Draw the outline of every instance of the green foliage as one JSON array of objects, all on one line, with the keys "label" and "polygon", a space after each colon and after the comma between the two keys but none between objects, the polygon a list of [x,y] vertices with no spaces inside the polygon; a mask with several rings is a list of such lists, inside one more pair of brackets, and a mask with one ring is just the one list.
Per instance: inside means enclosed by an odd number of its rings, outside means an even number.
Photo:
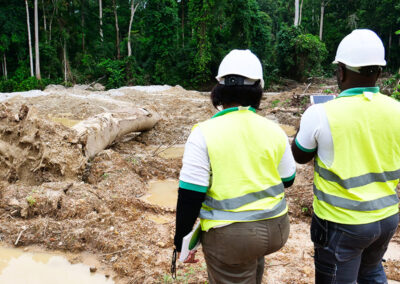
[{"label": "green foliage", "polygon": [[104,59],[106,60],[101,61],[97,66],[101,73],[104,74],[106,82],[105,86],[109,89],[113,88],[117,88],[123,86],[125,82],[124,77],[124,61],[120,60]]},{"label": "green foliage", "polygon": [[191,44],[194,48],[193,60],[189,67],[190,72],[192,73],[191,84],[199,86],[209,81],[211,75],[210,64],[212,59],[211,48],[212,44],[210,36],[210,31],[213,20],[213,16],[212,11],[214,7],[215,3],[213,0],[209,1],[195,0],[193,1],[189,1],[188,5],[189,9],[189,15],[194,31]]},{"label": "green foliage", "polygon": [[17,79],[1,80],[0,81],[0,92],[7,92],[26,91],[35,89],[42,90],[49,84],[54,82],[52,82],[46,79],[40,80],[38,80],[34,77],[29,77],[19,82],[17,81],[18,77]]},{"label": "green foliage", "polygon": [[273,108],[277,107],[280,101],[279,99],[275,99],[277,100],[273,100],[271,103],[271,108]]},{"label": "green foliage", "polygon": [[325,59],[328,53],[324,43],[320,41],[318,37],[310,34],[302,34],[297,36],[295,40],[295,51],[297,70],[296,79],[303,81],[309,77],[316,76],[320,76],[324,73],[321,64]]},{"label": "green foliage", "polygon": [[400,69],[399,72],[387,79],[383,81],[382,92],[389,95],[393,98],[399,101],[400,101]]},{"label": "green foliage", "polygon": [[39,80],[34,77],[28,77],[28,78],[19,83],[15,88],[14,91],[26,91],[30,90],[35,89],[43,90],[48,83],[48,80],[42,79],[44,80]]},{"label": "green foliage", "polygon": [[144,79],[142,75],[142,70],[137,64],[135,58],[131,57],[120,60],[104,59],[96,67],[96,72],[98,75],[103,74],[103,78],[102,79],[107,89],[116,88],[126,85],[139,85],[147,83]]},{"label": "green foliage", "polygon": [[8,79],[10,80],[0,80],[0,92],[11,92],[15,91],[17,84],[17,82],[12,79]]},{"label": "green foliage", "polygon": [[[67,68],[67,84],[100,82],[111,88],[127,85],[150,84],[178,84],[188,88],[209,89],[214,84],[219,64],[224,56],[233,48],[250,49],[259,57],[263,66],[266,85],[282,76],[302,81],[312,76],[333,76],[332,61],[340,40],[354,28],[368,28],[376,31],[385,45],[387,65],[385,71],[396,72],[400,64],[399,25],[400,4],[391,0],[365,0],[349,1],[343,0],[329,1],[325,8],[322,43],[318,39],[320,21],[321,1],[302,1],[301,25],[297,28],[293,28],[294,1],[274,0],[208,0],[178,1],[174,0],[134,1],[140,4],[133,19],[131,34],[132,57],[127,58],[127,49],[130,14],[130,1],[117,1],[121,57],[116,56],[116,32],[113,1],[103,0],[102,38],[100,36],[99,1],[42,0],[39,4],[39,40],[41,75],[49,82],[59,82]],[[2,1],[0,8],[0,92],[44,87],[30,78],[30,70],[25,1]],[[34,46],[33,1],[28,0],[32,41]],[[13,79],[7,81],[3,69],[5,59],[7,67],[7,77]]]},{"label": "green foliage", "polygon": [[36,203],[36,199],[32,196],[30,195],[26,197],[26,199],[30,207],[33,207]]},{"label": "green foliage", "polygon": [[399,101],[400,101],[400,84],[398,85],[397,85],[394,91],[391,96],[393,98]]},{"label": "green foliage", "polygon": [[310,77],[323,75],[323,69],[321,64],[325,59],[328,53],[324,43],[319,40],[316,36],[309,34],[303,34],[301,28],[290,27],[282,30],[278,35],[278,41],[277,48],[279,51],[278,62],[283,76],[287,76],[300,81],[304,81]]}]

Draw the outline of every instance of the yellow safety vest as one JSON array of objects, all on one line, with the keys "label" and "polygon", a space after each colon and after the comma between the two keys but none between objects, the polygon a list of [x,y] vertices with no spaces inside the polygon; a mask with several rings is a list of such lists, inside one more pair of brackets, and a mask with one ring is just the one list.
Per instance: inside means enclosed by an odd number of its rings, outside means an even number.
[{"label": "yellow safety vest", "polygon": [[212,179],[211,186],[208,190],[200,212],[201,226],[204,232],[214,227],[234,222],[246,222],[267,219],[281,216],[287,212],[287,207],[284,195],[284,187],[277,168],[285,151],[286,143],[286,136],[279,126],[269,120],[254,113],[255,109],[239,107],[227,109],[219,113],[210,120],[200,123],[199,126],[206,142],[212,171]]},{"label": "yellow safety vest", "polygon": [[399,211],[398,204],[399,200],[396,190],[400,175],[400,103],[386,96],[379,93],[379,88],[353,88],[341,93],[338,98],[323,105],[328,119],[333,141],[334,159],[332,164],[329,168],[317,156],[315,160],[314,181],[314,200],[313,205],[315,213],[319,218],[342,224],[364,224],[378,221],[395,214]]}]

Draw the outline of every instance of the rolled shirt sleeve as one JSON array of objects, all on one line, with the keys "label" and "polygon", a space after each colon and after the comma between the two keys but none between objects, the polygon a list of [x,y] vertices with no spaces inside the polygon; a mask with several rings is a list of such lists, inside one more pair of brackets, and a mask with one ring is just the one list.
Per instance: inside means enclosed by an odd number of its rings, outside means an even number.
[{"label": "rolled shirt sleeve", "polygon": [[184,189],[194,190],[200,192],[206,192],[210,184],[210,163],[208,154],[207,145],[204,137],[199,127],[195,127],[189,136],[187,141],[185,145],[185,149],[183,158],[182,162],[183,164],[180,173],[179,182],[179,186]]},{"label": "rolled shirt sleeve", "polygon": [[291,148],[289,144],[288,140],[286,140],[286,146],[285,151],[280,162],[278,166],[278,171],[283,182],[284,181],[289,181],[295,178],[296,170],[296,164],[292,154]]}]

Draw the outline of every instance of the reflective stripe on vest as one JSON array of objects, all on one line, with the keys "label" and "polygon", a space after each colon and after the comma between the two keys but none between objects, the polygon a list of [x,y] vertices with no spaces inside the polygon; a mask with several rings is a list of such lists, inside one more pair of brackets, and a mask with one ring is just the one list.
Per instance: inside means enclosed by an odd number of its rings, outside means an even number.
[{"label": "reflective stripe on vest", "polygon": [[217,220],[240,221],[250,221],[266,219],[271,218],[277,216],[281,213],[284,212],[287,207],[286,200],[285,198],[282,198],[281,201],[272,208],[263,210],[259,210],[241,211],[237,212],[217,210],[214,209],[210,211],[205,210],[201,209],[199,214],[200,218],[211,220]]},{"label": "reflective stripe on vest", "polygon": [[[363,89],[357,88],[346,92],[337,99],[323,105],[327,116],[332,136],[334,155],[333,165],[327,166],[317,157],[315,158],[314,173],[314,211],[319,218],[342,224],[363,224],[377,221],[398,213],[398,206],[399,200],[396,189],[400,176],[400,104],[392,99],[379,93],[363,95],[363,91],[371,92],[372,88]],[[372,89],[378,91],[377,87]]]},{"label": "reflective stripe on vest", "polygon": [[348,189],[363,186],[375,182],[385,182],[398,179],[400,178],[400,169],[393,171],[388,171],[380,173],[369,173],[355,177],[350,178],[346,179],[342,179],[334,173],[330,171],[319,166],[315,160],[314,166],[315,172],[317,172],[320,176],[326,180],[338,183],[341,186],[346,189]]},{"label": "reflective stripe on vest", "polygon": [[207,195],[203,204],[207,206],[215,209],[224,210],[231,210],[236,209],[245,205],[263,198],[272,197],[276,197],[284,192],[284,187],[282,183],[271,187],[265,190],[256,192],[249,193],[243,196],[222,200],[217,200]]},{"label": "reflective stripe on vest", "polygon": [[326,193],[320,190],[314,185],[313,189],[314,193],[318,200],[326,202],[333,206],[356,211],[373,211],[382,209],[390,206],[395,205],[399,202],[399,199],[397,193],[392,195],[382,197],[377,199],[366,201],[360,201],[352,200],[340,197]]},{"label": "reflective stripe on vest", "polygon": [[206,231],[214,227],[235,222],[241,222],[261,220],[281,216],[287,212],[287,206],[284,196],[284,188],[277,168],[286,148],[287,138],[284,132],[277,124],[246,109],[240,108],[225,110],[212,119],[199,124],[200,129],[206,141],[212,172],[212,180],[200,213],[202,230]]}]

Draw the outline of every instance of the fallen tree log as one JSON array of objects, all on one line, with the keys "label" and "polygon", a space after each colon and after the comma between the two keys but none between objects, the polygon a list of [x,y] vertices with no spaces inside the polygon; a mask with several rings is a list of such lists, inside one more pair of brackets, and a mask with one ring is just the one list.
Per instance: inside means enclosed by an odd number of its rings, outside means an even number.
[{"label": "fallen tree log", "polygon": [[111,144],[116,140],[129,133],[134,132],[142,132],[150,129],[157,123],[160,118],[159,114],[154,110],[149,110],[142,108],[131,108],[129,109],[125,109],[115,112],[102,113],[81,122],[72,127],[72,129],[76,130],[79,141],[84,147],[85,155],[87,158],[91,158]]}]

